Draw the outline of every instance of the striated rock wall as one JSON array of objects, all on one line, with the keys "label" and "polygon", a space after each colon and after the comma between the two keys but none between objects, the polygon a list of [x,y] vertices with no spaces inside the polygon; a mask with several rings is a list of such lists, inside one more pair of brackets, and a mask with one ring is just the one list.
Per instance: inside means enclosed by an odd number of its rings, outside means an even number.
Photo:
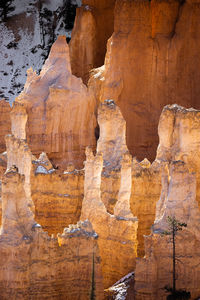
[{"label": "striated rock wall", "polygon": [[75,21],[74,28],[72,32],[72,38],[70,42],[70,56],[72,68],[72,73],[78,77],[82,78],[84,83],[87,83],[89,78],[89,72],[94,68],[99,67],[103,65],[106,52],[106,46],[108,38],[112,35],[114,28],[114,9],[116,0],[83,0],[81,8],[77,8],[77,13]]},{"label": "striated rock wall", "polygon": [[48,174],[38,172],[33,174],[31,178],[31,193],[32,197],[35,207],[35,219],[38,223],[42,225],[43,229],[50,234],[56,234],[61,231],[70,224],[75,224],[79,221],[80,217],[83,197],[84,187],[84,176],[83,171],[72,170],[72,171],[61,174],[55,171],[55,172]]}]

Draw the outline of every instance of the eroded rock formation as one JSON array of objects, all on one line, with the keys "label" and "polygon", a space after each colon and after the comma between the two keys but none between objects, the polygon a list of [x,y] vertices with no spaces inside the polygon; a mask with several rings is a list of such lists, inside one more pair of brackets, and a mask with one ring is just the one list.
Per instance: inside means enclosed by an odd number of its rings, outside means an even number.
[{"label": "eroded rock formation", "polygon": [[52,47],[49,57],[38,76],[32,69],[28,70],[28,77],[23,91],[15,101],[24,105],[28,115],[27,128],[27,139],[31,149],[34,154],[39,154],[42,152],[46,152],[48,156],[52,161],[55,166],[65,169],[68,163],[72,162],[78,167],[83,166],[85,147],[89,145],[94,148],[96,143],[95,136],[96,121],[95,114],[96,103],[93,96],[89,93],[86,87],[81,80],[72,75],[71,70],[68,45],[64,36],[60,36]]},{"label": "eroded rock formation", "polygon": [[[26,111],[22,105],[16,102],[12,112],[12,134],[6,137],[7,144],[8,162],[7,170],[3,178],[2,191],[2,222],[0,238],[0,256],[4,258],[0,267],[0,299],[7,299],[10,297],[13,299],[45,299],[49,298],[62,299],[89,299],[94,296],[97,299],[103,299],[103,285],[99,253],[97,242],[98,237],[89,221],[80,222],[76,225],[71,225],[55,238],[51,238],[34,219],[34,204],[31,197],[31,183],[32,161],[33,157],[29,149],[25,139],[25,128],[27,117]],[[46,163],[47,168],[52,167],[44,154],[39,157],[41,162]],[[21,125],[16,127],[16,124]]]},{"label": "eroded rock formation", "polygon": [[199,197],[199,129],[200,111],[193,109],[188,109],[175,105],[164,107],[159,124],[159,135],[160,141],[157,153],[157,159],[162,166],[161,170],[162,178],[162,189],[159,201],[156,206],[156,215],[152,233],[151,235],[145,237],[145,258],[141,259],[137,261],[135,277],[136,283],[135,287],[137,296],[136,299],[166,299],[166,294],[163,288],[166,286],[172,286],[172,270],[172,244],[170,238],[161,234],[163,231],[168,230],[169,225],[167,221],[168,216],[176,218],[179,222],[186,223],[188,226],[178,233],[176,239],[176,256],[177,260],[176,271],[176,281],[177,289],[187,289],[191,294],[191,299],[195,299],[200,295],[199,268],[199,263],[200,259],[198,251],[200,240],[199,222],[200,224]]},{"label": "eroded rock formation", "polygon": [[[137,227],[138,225],[137,218],[133,216],[130,210],[130,205],[117,209],[117,216],[107,213],[106,208],[101,199],[101,174],[103,166],[103,155],[99,152],[95,157],[90,149],[87,149],[87,159],[85,165],[84,201],[83,202],[81,216],[81,220],[89,219],[92,224],[94,229],[99,236],[98,243],[100,251],[100,255],[102,260],[102,267],[104,283],[104,287],[107,288],[116,282],[116,278],[120,278],[135,268],[135,261],[137,253]],[[129,198],[126,199],[129,203]]]}]

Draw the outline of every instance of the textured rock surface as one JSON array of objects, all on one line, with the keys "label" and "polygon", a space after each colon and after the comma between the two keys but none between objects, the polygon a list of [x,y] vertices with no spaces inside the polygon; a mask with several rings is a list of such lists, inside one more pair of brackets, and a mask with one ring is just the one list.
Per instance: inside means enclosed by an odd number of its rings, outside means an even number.
[{"label": "textured rock surface", "polygon": [[6,150],[5,141],[5,135],[9,134],[11,132],[11,128],[10,115],[11,108],[9,104],[9,103],[4,100],[0,100],[0,117],[1,115],[0,122],[0,129],[1,127],[0,134],[0,153],[4,152]]},{"label": "textured rock surface", "polygon": [[57,234],[58,232],[62,232],[64,228],[70,224],[76,224],[80,218],[83,196],[84,176],[83,171],[73,170],[60,175],[57,171],[49,174],[40,172],[42,173],[37,172],[37,174],[34,173],[31,178],[31,193],[32,197],[35,207],[35,219],[38,223],[42,225],[44,231],[48,231],[49,234]]},{"label": "textured rock surface", "polygon": [[196,194],[197,200],[200,207],[200,176],[199,171],[200,163],[199,156],[200,134],[200,110],[191,109],[186,109],[180,106],[174,105],[164,107],[163,111],[160,118],[158,130],[160,139],[159,146],[157,152],[157,159],[162,161],[181,160],[188,164],[188,167],[196,173]]},{"label": "textured rock surface", "polygon": [[137,250],[137,229],[138,223],[131,213],[126,218],[123,211],[130,210],[130,206],[125,208],[127,210],[118,210],[118,216],[108,214],[104,205],[101,199],[101,174],[103,166],[103,155],[99,153],[95,156],[93,154],[91,150],[87,149],[87,159],[85,165],[84,201],[83,202],[81,216],[81,220],[89,219],[92,224],[94,229],[99,236],[98,243],[100,251],[100,255],[102,260],[102,267],[104,283],[104,287],[107,288],[116,282],[116,280],[124,276],[130,271],[134,269]]},{"label": "textured rock surface", "polygon": [[[91,149],[87,148],[87,159],[85,163],[84,197],[81,214],[81,220],[89,219],[99,236],[98,242],[100,250],[100,254],[102,259],[102,266],[104,281],[104,287],[107,288],[113,284],[119,279],[134,269],[137,252],[137,230],[138,222],[136,217],[131,213],[130,206],[130,200],[132,181],[132,159],[128,152],[125,140],[125,135],[126,125],[119,109],[112,100],[107,100],[100,105],[98,112],[98,121],[100,129],[100,136],[97,145],[97,154],[94,156]],[[113,196],[117,199],[112,204]],[[113,214],[108,214],[109,208]],[[105,185],[110,182],[110,187]],[[104,201],[108,205],[106,208]]]},{"label": "textured rock surface", "polygon": [[[100,92],[100,99],[114,99],[119,106],[127,123],[127,144],[131,153],[141,159],[145,157],[151,160],[154,159],[158,142],[157,131],[158,120],[162,109],[165,104],[176,103],[188,107],[193,106],[199,109],[199,98],[200,88],[199,84],[200,74],[200,66],[199,51],[200,41],[199,37],[200,27],[199,21],[200,13],[200,9],[196,1],[178,1],[174,0],[168,1],[163,0],[159,1],[155,0],[151,1],[135,1],[117,0],[115,8],[115,19],[114,32],[108,43],[108,48],[105,61],[105,70],[104,74],[105,80],[95,74],[96,80],[100,79],[102,84],[101,91],[97,90],[97,98]],[[92,80],[92,86],[94,86],[94,80]]]},{"label": "textured rock surface", "polygon": [[99,256],[97,244],[97,236],[88,222],[83,222],[65,229],[64,233],[56,238],[50,238],[47,233],[43,232],[41,226],[35,223],[33,216],[27,205],[26,195],[24,189],[24,177],[12,170],[5,175],[3,183],[3,221],[0,239],[0,253],[4,260],[0,267],[0,295],[1,299],[8,299],[9,296],[13,299],[71,299],[90,299],[92,291],[97,299],[103,299],[103,290]]},{"label": "textured rock surface", "polygon": [[200,257],[199,249],[200,243],[200,232],[199,228],[200,220],[200,213],[196,199],[196,186],[195,173],[190,172],[184,162],[180,161],[173,161],[170,166],[166,166],[166,172],[163,179],[163,187],[160,202],[157,206],[157,215],[153,229],[153,233],[145,238],[145,258],[137,260],[135,278],[136,299],[166,299],[166,294],[163,288],[166,286],[172,286],[172,244],[169,236],[161,236],[161,232],[168,229],[167,220],[168,216],[174,217],[181,222],[185,222],[188,226],[182,231],[178,232],[176,239],[176,256],[177,260],[176,265],[176,289],[187,289],[191,294],[191,299],[196,299],[200,294],[200,279],[199,275],[200,269],[199,265]]},{"label": "textured rock surface", "polygon": [[132,191],[131,195],[130,202],[131,211],[137,216],[138,220],[138,229],[137,233],[138,245],[137,253],[140,258],[144,255],[144,239],[143,235],[148,235],[151,231],[151,227],[154,223],[156,211],[156,204],[159,199],[161,191],[161,171],[162,165],[156,161],[151,165],[147,160],[140,163],[133,159],[132,176]]},{"label": "textured rock surface", "polygon": [[30,69],[28,72],[28,77],[23,91],[15,101],[23,104],[26,109],[28,114],[27,131],[27,139],[33,153],[38,154],[44,151],[53,162],[55,166],[65,169],[69,162],[74,162],[78,168],[81,166],[84,159],[85,146],[95,147],[96,142],[95,137],[96,118],[95,117],[95,108],[96,104],[94,99],[89,93],[82,81],[71,74],[71,68],[69,58],[69,51],[65,36],[60,36],[52,47],[49,57],[42,69],[39,76]]},{"label": "textured rock surface", "polygon": [[78,77],[81,77],[86,84],[89,77],[89,73],[93,68],[103,66],[106,50],[106,46],[108,38],[112,35],[114,28],[114,12],[115,0],[82,0],[82,7],[77,8],[77,14],[70,44],[70,55],[72,67],[72,73]]}]

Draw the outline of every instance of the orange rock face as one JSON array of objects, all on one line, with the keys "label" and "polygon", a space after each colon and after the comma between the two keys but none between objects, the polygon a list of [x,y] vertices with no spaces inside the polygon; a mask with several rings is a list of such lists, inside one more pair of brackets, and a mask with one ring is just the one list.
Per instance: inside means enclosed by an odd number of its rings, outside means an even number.
[{"label": "orange rock face", "polygon": [[151,231],[151,227],[154,223],[156,211],[156,204],[160,197],[161,189],[161,175],[162,165],[156,161],[151,164],[146,160],[146,165],[144,162],[138,163],[137,161],[133,161],[132,174],[132,191],[131,195],[130,202],[131,211],[137,216],[138,220],[138,229],[137,233],[138,245],[137,254],[140,258],[144,256],[144,235],[149,235]]},{"label": "orange rock face", "polygon": [[94,68],[99,67],[103,65],[106,51],[106,46],[108,38],[112,35],[114,28],[114,14],[115,0],[82,0],[82,7],[77,8],[77,14],[70,44],[70,55],[72,67],[72,73],[78,77],[82,78],[84,83],[87,83],[89,76],[89,72]]},{"label": "orange rock face", "polygon": [[65,174],[60,174],[55,171],[52,173],[43,173],[38,170],[36,174],[34,173],[31,178],[31,193],[32,197],[35,207],[35,219],[37,223],[41,224],[44,230],[50,234],[57,234],[58,232],[62,232],[64,228],[70,224],[75,224],[79,221],[80,217],[83,197],[83,193],[84,179],[83,171],[78,171],[74,170],[70,172],[65,172]]},{"label": "orange rock face", "polygon": [[[190,1],[181,2],[176,0],[166,1],[165,0],[159,1],[155,0],[151,1],[135,1],[117,0],[115,8],[115,19],[114,32],[108,43],[108,48],[105,61],[105,70],[104,75],[99,77],[95,74],[96,80],[100,80],[101,91],[97,90],[97,96],[102,102],[106,99],[114,99],[119,106],[127,123],[127,145],[132,155],[137,156],[140,160],[146,157],[152,161],[155,157],[156,150],[158,142],[157,129],[159,117],[162,109],[165,104],[176,103],[188,107],[200,108],[199,103],[200,85],[199,87],[200,71],[200,60],[198,55],[200,43],[199,36],[200,26],[198,21],[200,16],[200,10],[196,2]],[[92,89],[94,86],[94,80],[92,80]]]},{"label": "orange rock face", "polygon": [[96,104],[94,98],[89,93],[82,81],[71,74],[71,68],[69,58],[69,51],[65,37],[59,37],[52,47],[49,57],[42,69],[39,76],[35,74],[32,70],[28,70],[28,78],[23,91],[15,101],[23,104],[28,114],[27,131],[27,139],[33,153],[38,154],[44,151],[53,162],[54,165],[65,169],[68,163],[73,162],[77,168],[81,166],[84,158],[85,147],[89,145],[94,148],[96,143],[95,134],[96,121],[95,114],[95,108]]},{"label": "orange rock face", "polygon": [[0,153],[4,152],[6,150],[5,141],[5,135],[9,134],[11,132],[11,128],[10,115],[11,108],[8,102],[7,102],[3,99],[4,100],[0,100],[0,129],[1,127],[0,136]]}]

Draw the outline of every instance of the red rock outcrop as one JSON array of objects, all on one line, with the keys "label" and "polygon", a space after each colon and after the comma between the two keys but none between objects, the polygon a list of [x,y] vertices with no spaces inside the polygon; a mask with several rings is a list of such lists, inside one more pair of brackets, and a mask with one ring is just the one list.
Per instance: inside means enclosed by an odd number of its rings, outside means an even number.
[{"label": "red rock outcrop", "polygon": [[[158,122],[161,111],[164,105],[175,103],[188,107],[192,106],[196,108],[200,108],[199,103],[200,85],[199,87],[200,71],[200,63],[199,54],[200,41],[199,37],[200,27],[199,21],[200,15],[200,9],[196,1],[185,1],[169,0],[135,1],[117,0],[115,7],[115,19],[114,32],[108,43],[107,52],[105,62],[105,72],[101,74],[97,72],[91,82],[91,89],[97,88],[97,98],[104,102],[104,99],[114,99],[119,106],[127,123],[127,145],[132,155],[137,156],[140,160],[146,157],[152,161],[155,157],[156,150],[158,142],[157,129]],[[94,84],[94,80],[99,81],[99,84]]]},{"label": "red rock outcrop", "polygon": [[0,100],[0,117],[1,115],[0,122],[0,129],[1,127],[0,134],[0,153],[4,152],[6,150],[5,139],[5,135],[9,134],[11,132],[11,128],[10,115],[11,108],[8,102],[7,102],[3,99],[4,100]]},{"label": "red rock outcrop", "polygon": [[75,21],[74,28],[72,32],[72,38],[70,42],[70,56],[72,68],[72,73],[78,77],[82,78],[84,83],[87,83],[89,76],[89,72],[94,68],[99,67],[103,65],[106,52],[106,46],[108,38],[112,35],[114,28],[114,14],[115,0],[83,0],[81,8],[77,8],[77,13]]},{"label": "red rock outcrop", "polygon": [[74,163],[76,167],[81,167],[85,156],[85,147],[89,145],[94,148],[96,144],[95,133],[96,122],[95,113],[96,103],[93,96],[88,91],[82,81],[71,74],[71,70],[68,45],[64,36],[60,36],[52,47],[48,58],[39,75],[28,69],[28,77],[23,91],[15,101],[24,105],[28,115],[27,128],[27,141],[34,155],[42,152],[46,152],[49,158],[55,166],[65,169],[70,162]]}]

